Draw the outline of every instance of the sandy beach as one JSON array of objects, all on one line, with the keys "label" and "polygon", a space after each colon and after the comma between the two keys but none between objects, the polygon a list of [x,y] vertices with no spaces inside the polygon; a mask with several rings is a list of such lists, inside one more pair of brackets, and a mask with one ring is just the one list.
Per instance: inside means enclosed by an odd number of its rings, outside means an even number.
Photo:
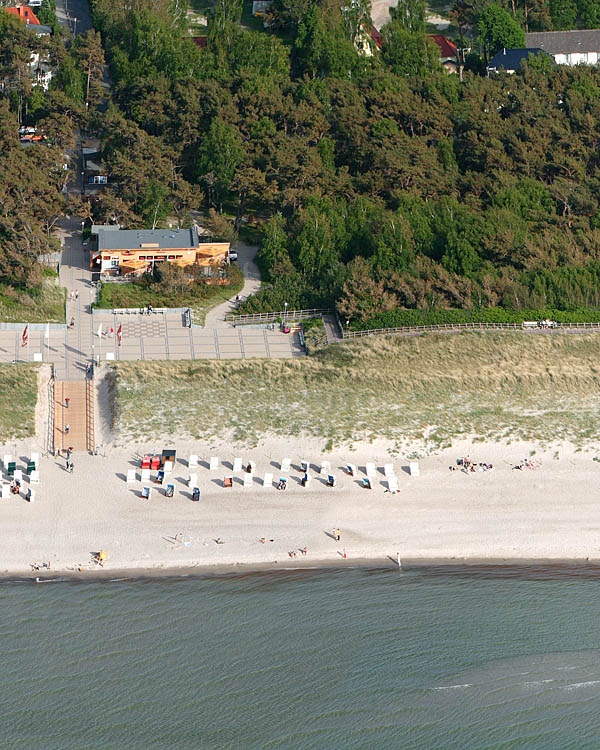
[{"label": "sandy beach", "polygon": [[[600,559],[600,511],[595,494],[600,468],[592,453],[580,453],[565,445],[531,455],[536,469],[512,469],[534,450],[533,445],[459,444],[441,454],[420,459],[421,477],[409,476],[407,459],[387,454],[385,445],[363,445],[326,455],[311,441],[273,442],[245,454],[224,446],[180,445],[133,446],[131,450],[111,449],[103,456],[74,455],[75,472],[68,475],[63,458],[42,457],[34,504],[14,495],[0,504],[0,521],[4,530],[0,558],[0,575],[32,575],[32,563],[50,562],[50,569],[39,573],[88,575],[98,569],[91,556],[102,548],[109,555],[103,571],[134,574],[185,571],[231,570],[232,566],[258,568],[379,563],[392,564],[398,552],[410,564],[434,560],[445,563]],[[169,479],[176,485],[174,498],[166,498],[163,487],[154,484],[150,500],[141,499],[142,483],[126,484],[127,469],[138,468],[140,455],[174,447],[178,450],[176,467]],[[218,472],[201,465],[197,470],[201,499],[193,503],[187,483],[189,452],[197,453],[202,462],[216,455],[222,460]],[[251,487],[242,486],[242,473],[235,473],[233,489],[222,488],[223,478],[236,455],[256,462],[256,475]],[[311,487],[301,487],[299,464],[303,458],[315,465],[329,459],[339,482],[331,489],[313,467]],[[278,479],[280,459],[287,456],[293,460],[286,492],[261,486],[265,470]],[[470,473],[448,470],[462,456],[494,465],[493,471]],[[382,465],[393,461],[401,492],[389,495]],[[371,491],[360,486],[367,460],[376,463],[378,473]],[[5,446],[4,451],[25,458],[32,444]],[[360,472],[352,479],[342,469],[348,461],[356,464]],[[339,527],[342,539],[336,543],[330,532]]]}]

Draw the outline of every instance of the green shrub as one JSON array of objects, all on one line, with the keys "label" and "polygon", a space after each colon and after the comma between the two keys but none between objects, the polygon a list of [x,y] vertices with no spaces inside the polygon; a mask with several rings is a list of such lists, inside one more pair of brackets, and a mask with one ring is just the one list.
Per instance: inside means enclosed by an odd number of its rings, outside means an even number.
[{"label": "green shrub", "polygon": [[536,321],[547,319],[562,323],[600,322],[600,309],[592,308],[581,308],[568,311],[547,309],[512,311],[499,307],[467,310],[455,309],[431,310],[394,310],[379,314],[365,321],[351,321],[351,330],[360,330],[454,323],[521,323],[528,320]]}]

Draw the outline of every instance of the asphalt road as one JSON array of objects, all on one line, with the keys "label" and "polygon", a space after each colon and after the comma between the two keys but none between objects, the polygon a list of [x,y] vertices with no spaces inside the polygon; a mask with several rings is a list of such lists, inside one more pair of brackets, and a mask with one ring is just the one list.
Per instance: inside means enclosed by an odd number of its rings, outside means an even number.
[{"label": "asphalt road", "polygon": [[59,22],[70,30],[75,36],[83,33],[92,28],[92,19],[89,4],[87,0],[56,0],[56,11]]}]

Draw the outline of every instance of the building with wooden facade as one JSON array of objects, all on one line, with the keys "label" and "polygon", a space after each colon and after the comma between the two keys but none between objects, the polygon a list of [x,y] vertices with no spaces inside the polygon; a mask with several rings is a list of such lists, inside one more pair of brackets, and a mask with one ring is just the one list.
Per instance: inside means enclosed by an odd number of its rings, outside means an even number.
[{"label": "building with wooden facade", "polygon": [[91,269],[100,273],[102,277],[124,277],[135,278],[147,272],[151,272],[157,263],[171,262],[181,266],[199,265],[208,277],[222,264],[227,262],[231,243],[223,242],[201,241],[196,229],[117,230],[113,227],[95,226],[91,256]]}]

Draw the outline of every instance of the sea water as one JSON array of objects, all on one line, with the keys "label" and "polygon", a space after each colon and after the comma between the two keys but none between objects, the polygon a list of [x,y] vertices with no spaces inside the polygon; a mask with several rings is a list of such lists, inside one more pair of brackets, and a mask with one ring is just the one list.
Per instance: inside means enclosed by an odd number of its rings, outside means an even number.
[{"label": "sea water", "polygon": [[428,748],[435,749],[600,748],[600,571],[559,569],[462,570],[438,569],[404,571],[391,568],[294,571],[200,578],[49,583],[7,582],[0,585],[0,748],[35,750],[162,748]]}]

